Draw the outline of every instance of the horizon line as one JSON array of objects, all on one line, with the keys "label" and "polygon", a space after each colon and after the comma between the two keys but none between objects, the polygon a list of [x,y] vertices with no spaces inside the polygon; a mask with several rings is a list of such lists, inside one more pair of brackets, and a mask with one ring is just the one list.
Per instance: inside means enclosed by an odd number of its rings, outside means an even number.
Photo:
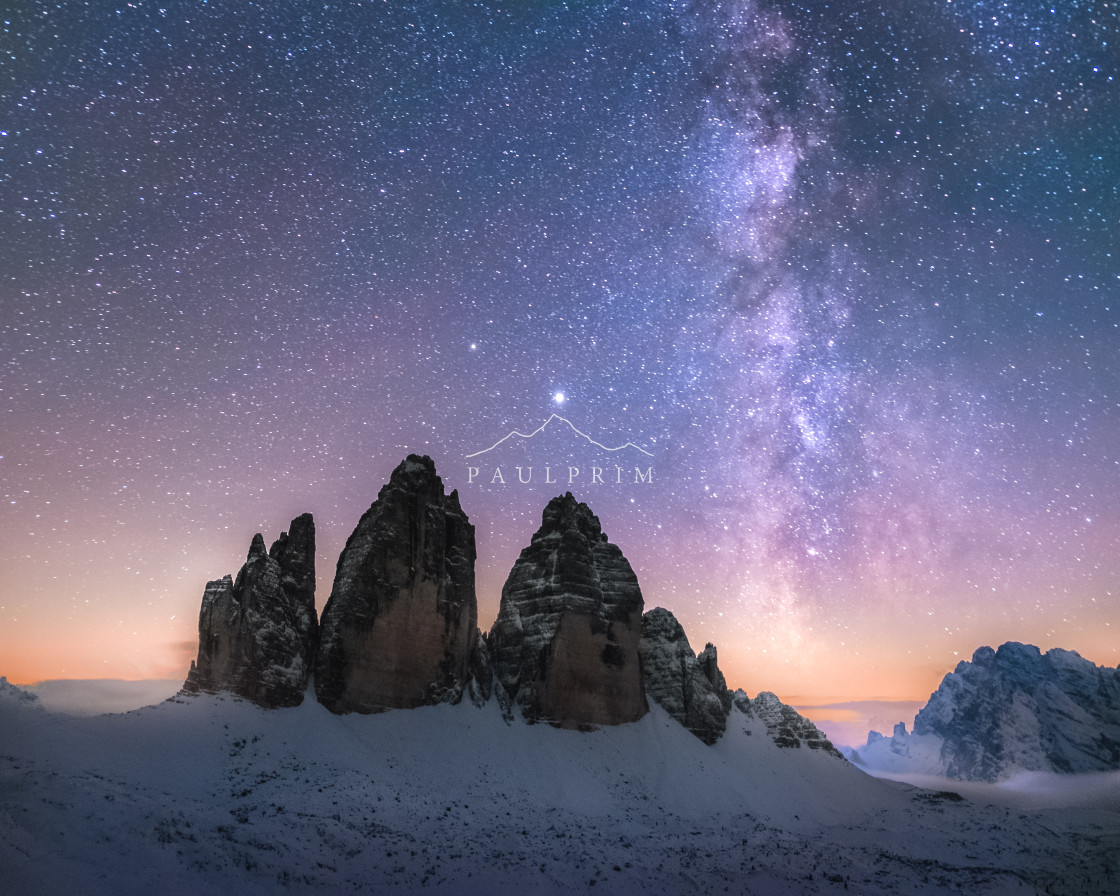
[{"label": "horizon line", "polygon": [[530,439],[541,433],[554,418],[568,425],[577,435],[581,436],[594,445],[608,452],[615,452],[630,448],[634,448],[652,458],[653,454],[631,441],[614,448],[604,445],[580,430],[566,418],[553,412],[533,433],[526,434],[514,429],[489,447],[466,455],[466,460],[489,452],[514,436],[518,436],[524,439]]}]

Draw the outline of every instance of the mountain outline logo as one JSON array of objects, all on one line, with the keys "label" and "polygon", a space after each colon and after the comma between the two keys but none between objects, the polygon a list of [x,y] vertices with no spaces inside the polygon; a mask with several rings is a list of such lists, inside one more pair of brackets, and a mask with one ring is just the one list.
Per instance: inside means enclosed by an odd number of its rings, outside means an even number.
[{"label": "mountain outline logo", "polygon": [[575,433],[593,445],[608,452],[618,452],[629,448],[633,448],[652,458],[653,454],[632,441],[628,441],[624,444],[614,447],[610,447],[601,443],[579,429],[568,418],[553,413],[538,427],[530,433],[523,433],[516,429],[512,430],[492,445],[487,448],[466,455],[466,459],[472,459],[485,454],[497,448],[515,436],[525,440],[530,440],[545,430],[554,419],[565,424]]}]

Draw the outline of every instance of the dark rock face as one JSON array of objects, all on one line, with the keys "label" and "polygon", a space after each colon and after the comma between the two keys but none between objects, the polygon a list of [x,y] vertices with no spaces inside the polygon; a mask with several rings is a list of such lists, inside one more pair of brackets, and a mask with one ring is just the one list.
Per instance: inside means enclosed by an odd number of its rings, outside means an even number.
[{"label": "dark rock face", "polygon": [[668,713],[708,745],[713,744],[724,733],[731,698],[724,679],[718,668],[715,647],[709,644],[699,658],[695,655],[681,626],[670,611],[656,607],[642,616],[642,634],[639,646],[643,680],[646,694],[666,709]]},{"label": "dark rock face", "polygon": [[473,704],[480,708],[486,705],[492,698],[496,700],[506,722],[510,723],[514,720],[513,705],[508,693],[496,680],[489,647],[489,633],[479,633],[471,658],[469,677],[466,693]]},{"label": "dark rock face", "polygon": [[733,701],[733,695],[727,686],[726,680],[718,666],[716,646],[709,642],[697,657],[697,662],[723,706],[725,715],[730,711]]},{"label": "dark rock face", "polygon": [[283,532],[269,549],[269,556],[279,564],[281,576],[280,585],[297,620],[296,628],[301,634],[308,670],[312,669],[318,643],[318,616],[315,606],[315,528],[311,514],[304,514],[291,522],[288,532]]},{"label": "dark rock face", "polygon": [[941,755],[948,777],[993,782],[1017,770],[1070,772],[1120,770],[1120,670],[1097,666],[1072,651],[1053,649],[1043,655],[1037,647],[1009,641],[997,650],[985,646],[976,651],[971,662],[961,662],[944,680],[914,721],[914,735],[936,735],[943,740]]},{"label": "dark rock face", "polygon": [[317,639],[317,622],[314,602],[315,580],[315,527],[310,513],[297,517],[266,554],[262,535],[254,535],[246,562],[233,580],[229,575],[206,584],[199,620],[199,651],[184,687],[189,692],[232,692],[267,708],[301,704],[313,665]]},{"label": "dark rock face", "polygon": [[394,708],[406,708],[460,699],[469,677],[472,656],[476,663],[477,604],[474,586],[475,543],[473,527],[459,505],[457,491],[448,496],[430,458],[411,455],[397,467],[351,535],[339,559],[333,589],[322,616],[315,680],[317,699],[333,712],[374,712]]},{"label": "dark rock face", "polygon": [[793,708],[781,702],[777,696],[770,692],[762,692],[752,700],[741,689],[733,694],[733,705],[746,715],[756,717],[764,723],[770,736],[779,747],[790,748],[799,748],[803,745],[812,750],[820,750],[843,760],[842,755],[813,723]]},{"label": "dark rock face", "polygon": [[563,727],[585,727],[635,722],[648,710],[643,690],[638,650],[643,601],[635,574],[617,546],[610,544],[591,510],[568,493],[549,502],[543,513],[542,524],[518,558],[504,586],[499,613],[488,640],[496,682],[512,697],[528,721],[547,721]]}]

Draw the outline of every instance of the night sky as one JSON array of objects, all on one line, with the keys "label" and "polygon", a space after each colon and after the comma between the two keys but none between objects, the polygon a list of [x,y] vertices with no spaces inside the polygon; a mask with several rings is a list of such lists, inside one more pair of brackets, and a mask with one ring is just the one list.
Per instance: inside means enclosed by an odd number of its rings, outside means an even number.
[{"label": "night sky", "polygon": [[[271,542],[301,511],[317,518],[319,603],[326,601],[340,547],[395,466],[410,452],[429,454],[477,528],[480,625],[492,624],[503,580],[550,497],[569,489],[590,505],[635,568],[648,606],[672,609],[697,649],[714,640],[730,685],[787,696],[923,699],[960,658],[1009,639],[1076,650],[1099,664],[1120,664],[1120,15],[1117,2],[948,0],[913,2],[326,2],[14,2],[4,4],[0,59],[0,673],[16,681],[76,677],[180,677],[197,649],[197,614],[205,582],[237,570],[256,531]],[[529,434],[555,413],[568,419],[469,459],[514,430]]]}]

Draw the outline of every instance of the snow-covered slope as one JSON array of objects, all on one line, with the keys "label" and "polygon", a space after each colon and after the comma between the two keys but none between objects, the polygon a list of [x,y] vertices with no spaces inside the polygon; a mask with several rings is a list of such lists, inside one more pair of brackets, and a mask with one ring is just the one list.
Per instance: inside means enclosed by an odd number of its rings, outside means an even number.
[{"label": "snow-covered slope", "polygon": [[763,719],[732,709],[724,738],[707,747],[656,705],[640,722],[584,733],[503,720],[498,706],[444,705],[372,715],[333,715],[312,699],[290,709],[267,711],[233,697],[199,695],[117,716],[66,719],[0,700],[0,875],[4,892],[31,894],[500,893],[943,893],[1102,892],[1108,874],[1120,874],[1120,806],[1069,814],[1023,815],[869,777],[828,751],[777,747]]}]

